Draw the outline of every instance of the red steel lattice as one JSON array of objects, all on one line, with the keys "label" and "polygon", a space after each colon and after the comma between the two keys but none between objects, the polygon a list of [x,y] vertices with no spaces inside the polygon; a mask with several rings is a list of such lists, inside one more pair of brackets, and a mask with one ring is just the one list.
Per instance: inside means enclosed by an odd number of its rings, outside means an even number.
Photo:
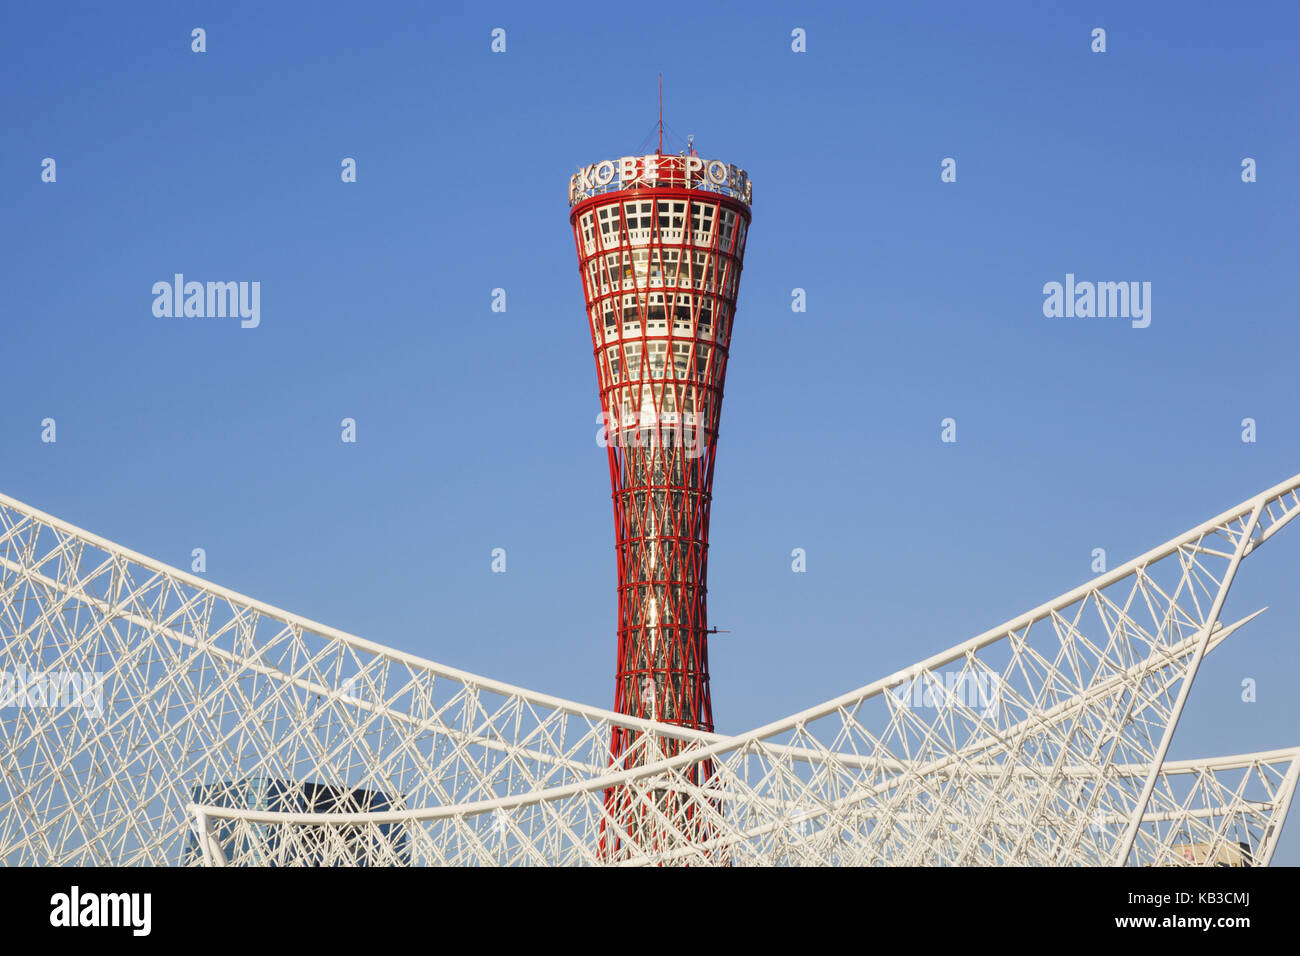
[{"label": "red steel lattice", "polygon": [[[571,214],[597,368],[612,491],[618,567],[618,639],[615,708],[621,713],[706,731],[714,730],[709,687],[706,598],[709,515],[723,385],[750,210],[738,195],[711,189],[693,154],[657,157],[651,173],[638,166],[638,178],[623,188],[577,198]],[[666,790],[640,799],[656,806],[644,806],[616,789],[606,795],[606,805],[626,836],[602,834],[602,848],[613,857],[648,839],[659,845],[653,821],[672,820],[669,831],[701,835],[697,807]],[[612,765],[640,765],[678,752],[680,742],[663,736],[650,741],[620,727],[611,740]],[[706,787],[712,769],[706,760],[687,773],[692,783]]]}]

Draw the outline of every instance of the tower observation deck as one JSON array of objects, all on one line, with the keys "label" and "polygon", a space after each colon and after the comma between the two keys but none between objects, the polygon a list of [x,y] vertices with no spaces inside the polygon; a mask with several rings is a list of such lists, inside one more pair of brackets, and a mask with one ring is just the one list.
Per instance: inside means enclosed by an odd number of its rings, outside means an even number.
[{"label": "tower observation deck", "polygon": [[[702,731],[713,731],[709,684],[706,598],[710,503],[723,389],[752,199],[752,186],[744,169],[696,155],[693,149],[677,155],[661,153],[603,161],[583,168],[569,180],[570,213],[594,350],[612,490],[618,574],[618,634],[614,709],[624,714]],[[644,820],[680,818],[694,813],[678,794],[663,793],[657,808],[611,807],[623,825],[605,847],[617,856],[618,847],[650,840]],[[615,728],[611,742],[612,766],[626,768],[674,756],[681,741]],[[706,760],[692,773],[696,784],[706,787],[711,767]],[[610,791],[606,804],[618,803],[619,793]]]}]

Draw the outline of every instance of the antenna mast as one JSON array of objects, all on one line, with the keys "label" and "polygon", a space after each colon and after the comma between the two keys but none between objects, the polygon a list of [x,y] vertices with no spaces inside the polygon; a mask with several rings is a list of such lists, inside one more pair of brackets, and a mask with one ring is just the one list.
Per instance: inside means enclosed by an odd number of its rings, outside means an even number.
[{"label": "antenna mast", "polygon": [[662,155],[663,133],[662,104],[662,74],[660,71],[659,76],[659,110],[658,133],[658,146],[657,155]]}]

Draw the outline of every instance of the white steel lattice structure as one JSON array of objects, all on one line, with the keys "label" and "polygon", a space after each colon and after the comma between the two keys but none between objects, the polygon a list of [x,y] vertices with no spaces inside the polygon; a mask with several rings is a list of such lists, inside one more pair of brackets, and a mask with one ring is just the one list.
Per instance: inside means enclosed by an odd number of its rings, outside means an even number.
[{"label": "white steel lattice structure", "polygon": [[[1204,760],[1167,761],[1168,747],[1202,658],[1256,615],[1225,623],[1218,618],[1239,565],[1300,512],[1299,475],[1065,595],[901,672],[751,732],[729,737],[613,713],[496,682],[392,650],[235,594],[0,496],[0,668],[12,706],[0,708],[0,861],[10,864],[600,864],[602,831],[625,841],[620,864],[1268,864],[1300,775],[1300,748]],[[641,805],[638,839],[626,839],[604,798],[613,787]],[[68,673],[101,675],[70,698],[52,700]],[[611,767],[608,741],[617,727],[632,744],[626,759]]]}]

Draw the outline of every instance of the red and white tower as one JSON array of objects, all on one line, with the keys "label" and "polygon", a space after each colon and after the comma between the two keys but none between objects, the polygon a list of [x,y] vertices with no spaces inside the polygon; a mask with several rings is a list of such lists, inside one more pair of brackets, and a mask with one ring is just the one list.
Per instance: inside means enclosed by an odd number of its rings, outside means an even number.
[{"label": "red and white tower", "polygon": [[[618,639],[615,709],[626,714],[708,731],[713,729],[708,670],[706,597],[708,536],[712,481],[725,374],[753,189],[744,170],[717,160],[701,159],[693,149],[674,156],[661,150],[654,154],[595,163],[580,170],[570,181],[571,215],[597,369],[613,499],[618,571]],[[651,746],[637,734],[615,730],[610,761],[620,768],[673,754],[677,742],[663,737]],[[646,833],[628,817],[641,815],[633,806],[618,808],[619,793],[611,791],[606,800],[623,834]],[[605,848],[615,852],[624,838],[616,836]],[[708,777],[706,764],[691,771],[693,776]]]}]

